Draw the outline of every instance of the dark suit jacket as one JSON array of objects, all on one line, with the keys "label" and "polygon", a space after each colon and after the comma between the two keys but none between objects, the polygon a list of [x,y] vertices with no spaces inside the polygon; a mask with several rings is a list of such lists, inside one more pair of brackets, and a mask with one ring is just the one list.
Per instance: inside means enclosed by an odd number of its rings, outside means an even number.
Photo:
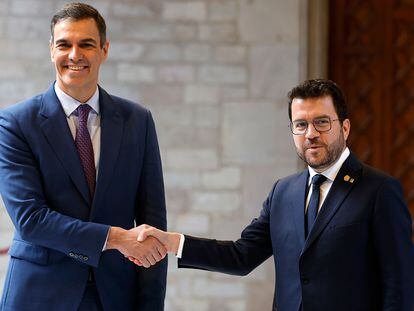
[{"label": "dark suit jacket", "polygon": [[[362,164],[351,154],[341,168],[319,213],[315,224],[306,240],[304,230],[304,209],[308,175],[307,171],[278,180],[263,205],[259,218],[255,219],[243,231],[240,239],[235,242],[186,237],[182,258],[179,262],[179,267],[196,268],[238,275],[246,275],[273,254],[276,272],[276,280],[273,310],[286,311],[299,311],[301,303],[304,311],[365,311],[384,310],[413,311],[414,283],[413,279],[414,251],[411,239],[411,222],[409,213],[403,199],[401,187],[396,180],[372,168]],[[354,179],[353,183],[343,178],[347,175]]]},{"label": "dark suit jacket", "polygon": [[101,137],[101,149],[97,184],[94,199],[90,201],[87,184],[65,114],[57,98],[52,85],[47,92],[0,111],[0,192],[16,230],[9,253],[11,257],[1,303],[1,310],[76,310],[83,296],[90,268],[94,271],[98,291],[105,310],[163,310],[167,267],[166,261],[151,269],[138,268],[114,250],[101,252],[110,226],[117,226],[129,229],[135,224],[148,223],[166,230],[166,215],[162,171],[155,129],[150,112],[137,104],[108,94],[100,87]]}]

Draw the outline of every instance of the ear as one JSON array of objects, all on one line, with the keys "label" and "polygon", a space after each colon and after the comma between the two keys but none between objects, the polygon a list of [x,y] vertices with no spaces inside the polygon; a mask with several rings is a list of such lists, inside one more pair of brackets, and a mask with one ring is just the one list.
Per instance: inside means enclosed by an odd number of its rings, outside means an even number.
[{"label": "ear", "polygon": [[346,141],[350,133],[350,127],[351,129],[350,121],[349,119],[345,119],[342,123],[342,128],[344,136],[345,141]]},{"label": "ear", "polygon": [[105,61],[107,59],[109,50],[109,41],[107,40],[104,45],[102,49],[102,53],[103,61]]},{"label": "ear", "polygon": [[51,61],[54,62],[54,48],[52,39],[50,39],[49,44],[50,53]]}]

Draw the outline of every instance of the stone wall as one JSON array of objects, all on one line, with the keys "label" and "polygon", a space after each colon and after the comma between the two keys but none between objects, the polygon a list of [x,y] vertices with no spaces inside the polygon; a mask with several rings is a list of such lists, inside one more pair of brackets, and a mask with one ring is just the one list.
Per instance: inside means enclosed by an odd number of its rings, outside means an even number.
[{"label": "stone wall", "polygon": [[[236,239],[246,224],[259,214],[262,202],[276,179],[298,170],[298,164],[289,131],[285,96],[288,90],[303,78],[306,19],[304,0],[108,0],[88,1],[100,10],[106,19],[111,43],[109,57],[101,72],[101,85],[112,93],[141,103],[151,109],[155,118],[162,154],[167,197],[169,229],[196,235],[224,239]],[[1,0],[0,5],[0,106],[5,107],[46,89],[55,77],[48,53],[49,21],[52,15],[65,1],[41,0]],[[274,284],[274,271],[272,258],[246,277],[237,277],[192,270],[177,270],[175,258],[170,257],[166,310],[238,310],[271,310]],[[0,247],[8,244],[12,235],[12,226],[3,207],[0,211]],[[8,259],[4,255],[0,259],[0,275],[2,284]]]}]

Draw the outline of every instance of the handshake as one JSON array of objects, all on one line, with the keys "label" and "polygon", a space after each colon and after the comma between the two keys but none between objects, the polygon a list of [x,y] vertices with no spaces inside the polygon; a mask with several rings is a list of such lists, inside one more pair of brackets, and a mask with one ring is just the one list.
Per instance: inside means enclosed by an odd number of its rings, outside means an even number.
[{"label": "handshake", "polygon": [[106,246],[106,250],[112,249],[116,249],[122,253],[126,257],[137,265],[148,268],[163,259],[164,259],[168,252],[177,253],[179,248],[181,234],[177,233],[166,232],[144,224],[129,230],[127,230],[117,227],[111,227],[110,229]]}]

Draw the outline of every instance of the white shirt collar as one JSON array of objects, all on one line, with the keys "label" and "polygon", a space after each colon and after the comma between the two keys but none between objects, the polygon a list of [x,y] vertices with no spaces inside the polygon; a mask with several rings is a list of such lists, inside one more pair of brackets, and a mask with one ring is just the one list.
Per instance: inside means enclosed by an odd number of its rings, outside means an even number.
[{"label": "white shirt collar", "polygon": [[[54,89],[57,96],[67,117],[69,117],[78,107],[82,103],[73,98],[60,89],[57,83],[54,84]],[[99,88],[97,87],[95,92],[91,98],[85,103],[89,105],[95,113],[99,115]]]},{"label": "white shirt collar", "polygon": [[[323,175],[333,182],[335,178],[343,164],[350,154],[350,151],[348,147],[346,147],[337,161],[331,166],[322,172],[319,173]],[[318,174],[314,169],[309,166],[308,165],[309,175],[310,173],[309,184],[314,175]]]}]

